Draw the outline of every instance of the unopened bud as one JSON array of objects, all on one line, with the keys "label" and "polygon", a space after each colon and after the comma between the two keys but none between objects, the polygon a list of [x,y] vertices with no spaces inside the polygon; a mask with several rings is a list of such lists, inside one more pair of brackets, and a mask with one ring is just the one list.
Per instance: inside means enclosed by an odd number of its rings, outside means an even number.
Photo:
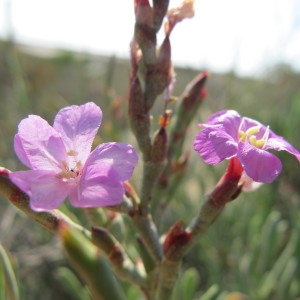
[{"label": "unopened bud", "polygon": [[214,205],[218,207],[223,207],[229,202],[235,199],[240,194],[242,186],[239,183],[244,170],[242,166],[237,157],[234,157],[229,160],[229,164],[225,173],[209,196],[209,201]]},{"label": "unopened bud", "polygon": [[155,163],[159,162],[163,162],[166,161],[167,156],[168,140],[166,129],[163,127],[161,127],[155,134],[155,135],[152,147],[151,157],[151,161]]},{"label": "unopened bud", "polygon": [[186,109],[195,109],[199,100],[203,100],[206,94],[206,90],[204,88],[208,75],[208,73],[206,72],[202,72],[193,79],[187,86],[183,94],[183,105],[184,105]]},{"label": "unopened bud", "polygon": [[156,44],[156,33],[153,27],[153,9],[150,5],[148,0],[140,0],[135,2],[135,9],[136,19],[134,36],[136,41],[141,49],[142,50],[144,62],[146,66],[150,66],[155,64],[156,56],[155,52]]},{"label": "unopened bud", "polygon": [[135,4],[134,6],[135,10],[136,22],[140,24],[146,25],[150,27],[152,27],[153,21],[153,10],[148,0],[135,0]]},{"label": "unopened bud", "polygon": [[142,88],[138,77],[134,76],[131,80],[130,92],[129,97],[129,105],[128,110],[130,125],[133,132],[134,133],[140,148],[144,155],[148,155],[151,147],[151,141],[149,136],[150,126],[150,117],[148,113],[144,110],[143,93]]},{"label": "unopened bud", "polygon": [[147,109],[150,109],[152,107],[157,96],[163,92],[174,79],[175,75],[171,61],[171,48],[170,41],[168,36],[166,36],[163,42],[158,51],[157,61],[154,67],[147,69],[145,81],[146,85],[145,86],[145,94],[147,97],[145,100]]},{"label": "unopened bud", "polygon": [[154,12],[153,21],[153,25],[157,33],[160,28],[163,20],[163,19],[165,16],[168,8],[169,2],[169,0],[153,0],[153,8]]},{"label": "unopened bud", "polygon": [[[163,246],[163,250],[164,254],[169,258],[167,259],[176,260],[176,255],[177,249],[185,247],[189,242],[191,238],[191,233],[186,231],[183,225],[183,221],[178,221],[176,224],[171,227],[166,235],[166,237]],[[181,252],[177,253],[181,255]]]},{"label": "unopened bud", "polygon": [[138,77],[134,75],[131,79],[128,103],[128,112],[130,116],[138,117],[140,115],[144,115],[144,111],[143,95],[143,91]]}]

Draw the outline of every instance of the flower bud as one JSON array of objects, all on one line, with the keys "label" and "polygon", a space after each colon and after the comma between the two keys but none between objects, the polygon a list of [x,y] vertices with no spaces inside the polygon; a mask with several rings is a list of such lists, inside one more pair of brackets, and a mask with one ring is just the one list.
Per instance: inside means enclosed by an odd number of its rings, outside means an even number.
[{"label": "flower bud", "polygon": [[[177,223],[170,228],[166,236],[163,246],[163,250],[164,254],[169,258],[167,259],[176,260],[176,250],[179,248],[184,248],[189,242],[191,238],[191,233],[186,231],[183,225],[183,221],[178,221]],[[178,255],[182,254],[179,250]]]},{"label": "flower bud", "polygon": [[204,88],[208,75],[208,73],[206,72],[202,72],[193,79],[187,86],[183,94],[183,103],[184,107],[188,110],[188,109],[193,110],[198,106],[199,100],[203,100],[203,99],[206,95],[206,91]]},{"label": "flower bud", "polygon": [[160,28],[164,17],[165,17],[169,3],[169,0],[153,0],[153,9],[154,13],[153,18],[153,25],[157,33]]},{"label": "flower bud", "polygon": [[165,162],[167,157],[168,139],[166,129],[163,127],[161,127],[155,134],[155,135],[152,147],[151,157],[151,161],[155,163]]},{"label": "flower bud", "polygon": [[130,125],[133,132],[134,133],[140,148],[144,155],[148,155],[150,151],[151,145],[151,141],[149,136],[150,126],[150,118],[149,114],[145,111],[144,107],[143,98],[143,93],[141,85],[139,80],[136,76],[131,79],[130,93],[129,96],[129,106],[128,110]]},{"label": "flower bud", "polygon": [[225,205],[237,197],[241,191],[241,186],[239,183],[241,177],[244,170],[242,166],[237,157],[230,158],[229,164],[225,173],[209,196],[210,202],[216,206],[221,207]]},{"label": "flower bud", "polygon": [[146,66],[154,65],[156,58],[155,50],[156,46],[156,33],[153,27],[153,9],[150,5],[148,0],[140,0],[135,2],[135,11],[136,19],[134,36],[136,41],[141,49],[142,50],[144,62]]},{"label": "flower bud", "polygon": [[157,61],[154,67],[147,69],[145,81],[145,97],[146,95],[145,102],[146,108],[149,109],[153,106],[156,97],[164,91],[172,81],[175,75],[171,61],[171,48],[170,41],[168,36],[166,36],[163,42],[158,51]]}]

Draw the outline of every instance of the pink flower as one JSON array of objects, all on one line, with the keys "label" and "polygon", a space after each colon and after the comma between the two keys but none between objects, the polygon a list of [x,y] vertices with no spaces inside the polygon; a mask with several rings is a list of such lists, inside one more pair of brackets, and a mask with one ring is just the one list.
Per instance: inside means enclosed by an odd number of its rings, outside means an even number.
[{"label": "pink flower", "polygon": [[21,121],[14,139],[15,152],[24,165],[32,170],[14,172],[10,174],[11,180],[30,197],[30,204],[33,210],[38,211],[50,210],[59,207],[68,195],[72,205],[78,207],[92,207],[116,205],[122,201],[124,193],[124,182],[131,177],[138,160],[136,152],[132,146],[124,143],[105,143],[98,146],[91,152],[91,146],[102,120],[102,110],[95,104],[90,102],[80,106],[71,106],[61,109],[56,116],[52,127],[43,119],[36,115],[31,115]]},{"label": "pink flower", "polygon": [[282,137],[277,135],[267,127],[255,120],[240,116],[235,110],[225,110],[214,114],[210,117],[207,124],[198,124],[205,128],[196,137],[194,143],[194,148],[200,155],[206,163],[214,165],[219,163],[225,159],[229,159],[236,156],[239,160],[245,171],[246,175],[256,182],[268,183],[274,181],[281,171],[282,165],[279,159],[273,154],[267,151],[271,149],[278,151],[284,150],[292,154],[300,161],[300,153]]}]

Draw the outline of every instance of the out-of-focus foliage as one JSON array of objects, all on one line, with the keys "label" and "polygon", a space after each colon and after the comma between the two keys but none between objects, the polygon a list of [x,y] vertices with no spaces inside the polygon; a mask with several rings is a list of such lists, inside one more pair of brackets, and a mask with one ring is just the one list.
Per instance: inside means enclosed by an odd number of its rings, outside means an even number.
[{"label": "out-of-focus foliage", "polygon": [[[243,195],[226,207],[225,211],[204,237],[193,247],[184,260],[184,270],[174,293],[174,299],[239,299],[295,299],[300,296],[300,209],[300,168],[296,160],[285,153],[278,153],[284,165],[283,172],[273,184],[263,186],[257,191]],[[65,105],[80,104],[91,100],[99,104],[104,113],[103,125],[96,142],[118,140],[136,144],[128,129],[126,104],[130,67],[129,62],[112,57],[105,57],[61,51],[50,54],[39,48],[39,55],[34,55],[31,48],[17,47],[11,43],[1,42],[0,50],[0,164],[12,170],[23,168],[13,152],[13,137],[17,130],[18,122],[29,114],[38,114],[51,122],[57,111]],[[197,123],[204,121],[211,113],[223,109],[234,109],[245,115],[270,125],[273,131],[283,136],[300,150],[300,96],[299,75],[288,66],[283,65],[267,72],[261,79],[237,77],[234,73],[224,74],[211,74],[208,83],[208,95],[188,135],[185,147],[191,154],[185,181],[180,184],[173,202],[168,207],[161,202],[159,214],[158,227],[162,233],[178,219],[188,222],[198,208],[200,196],[208,192],[218,180],[225,165],[214,167],[205,165],[192,149],[193,138],[198,130]],[[88,299],[89,295],[79,280],[66,265],[60,245],[52,234],[40,228],[0,198],[0,240],[11,251],[20,267],[18,274],[22,299],[80,299]],[[176,68],[177,79],[174,95],[179,97],[187,84],[197,74],[197,70]],[[153,111],[153,129],[158,128],[157,122],[158,116],[163,110],[163,101],[157,101]],[[139,299],[139,293],[132,287],[124,285],[132,300]],[[73,215],[83,220],[84,216],[77,209],[71,208]],[[123,235],[130,239],[128,231],[125,223]]]}]

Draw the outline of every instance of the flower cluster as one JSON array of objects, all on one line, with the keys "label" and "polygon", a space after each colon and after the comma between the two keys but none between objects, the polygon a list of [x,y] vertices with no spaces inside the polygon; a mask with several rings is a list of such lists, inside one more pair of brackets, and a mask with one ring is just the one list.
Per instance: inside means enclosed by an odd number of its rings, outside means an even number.
[{"label": "flower cluster", "polygon": [[279,159],[273,154],[267,151],[271,149],[278,151],[285,150],[296,157],[300,162],[300,153],[288,142],[270,130],[269,126],[265,126],[257,121],[249,118],[240,116],[235,110],[225,110],[213,114],[209,119],[207,124],[198,124],[204,128],[196,137],[194,143],[194,148],[200,155],[206,163],[214,165],[236,156],[239,160],[244,169],[246,175],[256,182],[268,183],[274,181],[281,171],[282,165]]},{"label": "flower cluster", "polygon": [[11,180],[30,197],[30,203],[33,210],[38,211],[50,210],[60,206],[68,195],[72,206],[82,207],[112,206],[121,202],[124,194],[124,182],[131,177],[138,160],[136,152],[132,146],[124,143],[105,143],[98,146],[91,152],[92,144],[102,120],[102,110],[95,104],[90,102],[80,106],[71,106],[61,109],[56,116],[52,128],[45,120],[38,116],[31,115],[21,121],[14,139],[15,152],[24,165],[32,170],[14,172],[10,174]]}]

